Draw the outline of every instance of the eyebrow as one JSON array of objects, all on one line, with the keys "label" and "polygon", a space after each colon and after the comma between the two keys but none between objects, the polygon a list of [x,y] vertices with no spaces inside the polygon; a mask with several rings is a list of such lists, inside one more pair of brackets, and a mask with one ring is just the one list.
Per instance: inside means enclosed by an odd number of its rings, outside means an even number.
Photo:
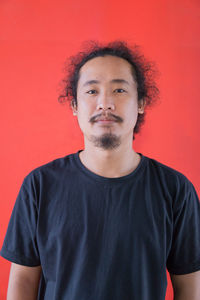
[{"label": "eyebrow", "polygon": [[[124,83],[128,85],[129,85],[129,82],[123,79],[113,79],[109,82],[114,83]],[[97,84],[101,82],[97,80],[88,80],[90,81],[86,81],[83,85],[84,86],[92,84]]]}]

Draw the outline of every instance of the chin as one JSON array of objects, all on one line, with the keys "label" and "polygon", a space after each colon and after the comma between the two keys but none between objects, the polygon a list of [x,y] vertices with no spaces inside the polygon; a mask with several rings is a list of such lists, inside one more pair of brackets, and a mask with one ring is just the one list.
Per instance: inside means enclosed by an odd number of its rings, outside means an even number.
[{"label": "chin", "polygon": [[111,133],[104,133],[100,135],[90,135],[89,141],[96,147],[106,150],[111,150],[117,148],[121,143],[121,141],[120,137],[115,134]]}]

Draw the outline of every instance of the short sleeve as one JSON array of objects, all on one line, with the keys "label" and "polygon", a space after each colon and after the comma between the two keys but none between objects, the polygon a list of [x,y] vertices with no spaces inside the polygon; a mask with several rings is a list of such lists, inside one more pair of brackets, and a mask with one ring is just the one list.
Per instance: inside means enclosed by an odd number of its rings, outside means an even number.
[{"label": "short sleeve", "polygon": [[169,273],[178,275],[190,273],[200,270],[200,202],[198,196],[194,187],[192,183],[185,177],[184,182],[181,186],[179,190],[178,194],[175,200],[173,210],[173,235],[171,248],[167,260],[167,269]]},{"label": "short sleeve", "polygon": [[3,244],[0,254],[1,256],[10,261],[21,265],[30,266],[36,266],[40,265],[40,261],[38,249],[36,233],[38,212],[36,202],[34,195],[34,189],[29,174],[24,180],[22,184],[16,199],[14,207],[12,212]]}]

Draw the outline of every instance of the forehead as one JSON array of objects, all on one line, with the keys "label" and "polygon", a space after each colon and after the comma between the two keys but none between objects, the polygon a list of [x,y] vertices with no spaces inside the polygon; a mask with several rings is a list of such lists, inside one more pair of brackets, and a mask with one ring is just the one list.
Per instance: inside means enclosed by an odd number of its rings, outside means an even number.
[{"label": "forehead", "polygon": [[79,79],[80,83],[84,82],[86,80],[91,79],[96,79],[103,80],[117,78],[119,77],[131,81],[133,81],[133,70],[132,66],[129,62],[122,58],[114,56],[109,55],[105,55],[107,56],[93,58],[86,62],[81,68],[79,72]]}]

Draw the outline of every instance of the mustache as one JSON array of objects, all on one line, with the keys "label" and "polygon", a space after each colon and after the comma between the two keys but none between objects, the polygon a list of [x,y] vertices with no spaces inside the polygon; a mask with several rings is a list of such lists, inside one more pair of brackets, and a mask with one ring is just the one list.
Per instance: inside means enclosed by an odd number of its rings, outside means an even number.
[{"label": "mustache", "polygon": [[107,115],[103,114],[99,114],[97,115],[96,115],[92,117],[90,117],[92,118],[88,121],[92,123],[96,122],[96,119],[100,117],[105,117],[109,118],[110,117],[114,119],[115,121],[120,123],[124,121],[123,120],[121,117],[111,114],[105,114]]}]

